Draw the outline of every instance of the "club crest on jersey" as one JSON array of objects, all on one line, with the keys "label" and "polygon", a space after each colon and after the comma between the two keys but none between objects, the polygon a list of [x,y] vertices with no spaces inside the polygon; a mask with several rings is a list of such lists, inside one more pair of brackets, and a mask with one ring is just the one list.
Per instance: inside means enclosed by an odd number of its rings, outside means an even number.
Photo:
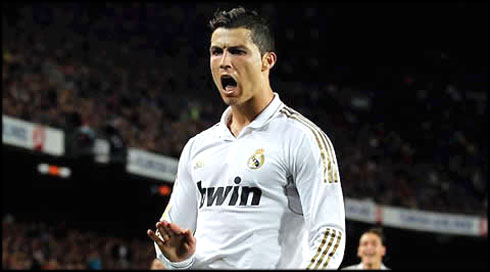
[{"label": "club crest on jersey", "polygon": [[204,164],[202,161],[197,161],[194,166],[193,168],[195,169],[193,170],[201,168],[205,165]]},{"label": "club crest on jersey", "polygon": [[264,149],[260,148],[261,149],[257,149],[254,154],[250,157],[247,164],[250,169],[257,169],[261,167],[264,163],[265,159],[264,153]]}]

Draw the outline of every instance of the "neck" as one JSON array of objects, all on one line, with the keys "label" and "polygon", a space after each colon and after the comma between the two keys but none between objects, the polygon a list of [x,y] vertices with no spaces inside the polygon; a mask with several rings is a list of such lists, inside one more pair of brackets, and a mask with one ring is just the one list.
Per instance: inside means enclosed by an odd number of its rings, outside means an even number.
[{"label": "neck", "polygon": [[249,124],[270,104],[274,97],[274,95],[272,91],[266,92],[263,96],[257,97],[258,96],[253,97],[249,100],[239,105],[232,105],[231,108],[232,112],[232,116],[229,122],[228,126],[235,137],[237,137],[240,132],[243,128]]},{"label": "neck", "polygon": [[375,269],[379,270],[381,268],[381,264],[380,262],[376,262],[374,263],[364,263],[363,265],[365,269]]}]

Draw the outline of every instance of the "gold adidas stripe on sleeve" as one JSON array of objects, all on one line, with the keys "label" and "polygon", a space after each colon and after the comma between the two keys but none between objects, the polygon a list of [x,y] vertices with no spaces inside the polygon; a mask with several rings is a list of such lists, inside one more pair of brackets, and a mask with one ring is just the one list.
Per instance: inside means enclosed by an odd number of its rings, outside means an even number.
[{"label": "gold adidas stripe on sleeve", "polygon": [[321,252],[321,251],[327,240],[331,229],[327,228],[323,238],[320,244],[317,249],[316,253],[312,259],[311,260],[307,268],[308,270],[315,262],[315,261],[318,257]]},{"label": "gold adidas stripe on sleeve", "polygon": [[329,183],[338,182],[339,178],[338,172],[334,164],[336,159],[332,157],[334,153],[331,143],[321,129],[309,120],[303,116],[299,113],[287,107],[284,107],[279,111],[289,118],[297,121],[311,130],[317,142],[320,151],[324,169],[324,180],[325,184],[328,180]]},{"label": "gold adidas stripe on sleeve", "polygon": [[287,116],[288,118],[293,119],[297,121],[310,129],[314,135],[320,150],[324,169],[324,182],[327,182],[328,175],[327,174],[327,165],[326,160],[325,149],[322,145],[318,136],[317,132],[303,120],[296,114],[292,113],[289,109],[285,107],[285,108],[281,109],[281,112]]},{"label": "gold adidas stripe on sleeve", "polygon": [[342,234],[339,230],[339,235],[337,236],[337,240],[335,245],[333,249],[329,254],[329,256],[326,261],[323,265],[322,267],[323,269],[327,267],[331,259],[337,250],[340,244],[342,238]]},{"label": "gold adidas stripe on sleeve", "polygon": [[328,158],[327,156],[328,164],[329,177],[330,182],[336,182],[340,181],[340,177],[338,173],[338,171],[336,167],[336,160],[333,145],[329,139],[323,131],[315,124],[296,111],[290,108],[286,107],[287,108],[293,113],[297,115],[301,118],[318,132],[323,141],[322,141],[325,146],[327,150]]},{"label": "gold adidas stripe on sleeve", "polygon": [[329,160],[329,165],[328,165],[331,178],[334,182],[338,182],[340,181],[340,177],[337,166],[333,145],[330,140],[323,131],[320,131],[320,133],[324,139],[327,144],[327,149],[329,150],[328,154],[330,155]]},{"label": "gold adidas stripe on sleeve", "polygon": [[[335,254],[340,245],[342,237],[342,232],[329,229],[331,228],[326,228],[324,236],[321,242],[316,251],[316,253],[310,262],[306,269],[308,270],[313,269],[318,269],[321,267],[323,269],[327,267],[331,259]],[[328,256],[325,261],[324,263],[325,256]],[[327,240],[329,241],[327,245]],[[335,244],[334,246],[334,242],[335,240]]]},{"label": "gold adidas stripe on sleeve", "polygon": [[327,246],[323,251],[320,258],[319,259],[316,263],[315,267],[312,269],[318,269],[320,265],[323,261],[323,260],[327,254],[327,253],[332,245],[333,245],[333,242],[336,236],[336,232],[337,231],[333,230],[328,244],[327,245]]},{"label": "gold adidas stripe on sleeve", "polygon": [[327,157],[328,161],[328,170],[331,170],[329,174],[330,180],[332,180],[337,183],[340,179],[338,172],[336,168],[334,168],[334,165],[336,165],[336,160],[333,145],[329,139],[326,135],[318,126],[302,115],[298,112],[286,106],[285,106],[291,113],[295,114],[301,118],[308,124],[316,130],[322,139],[324,141],[322,141],[327,150],[326,154],[330,155]]}]

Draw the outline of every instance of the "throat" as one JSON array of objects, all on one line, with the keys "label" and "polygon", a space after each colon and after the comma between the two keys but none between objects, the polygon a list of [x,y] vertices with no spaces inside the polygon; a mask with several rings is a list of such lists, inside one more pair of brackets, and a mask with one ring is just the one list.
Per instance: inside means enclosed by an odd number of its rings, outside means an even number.
[{"label": "throat", "polygon": [[247,122],[241,123],[237,122],[233,117],[231,117],[228,122],[228,125],[227,125],[230,131],[235,138],[238,137],[238,136],[245,126],[249,124],[251,122]]},{"label": "throat", "polygon": [[381,266],[380,263],[365,263],[364,266],[365,269],[380,269]]},{"label": "throat", "polygon": [[253,98],[243,103],[238,105],[231,105],[231,113],[228,120],[227,125],[232,134],[237,137],[243,129],[253,121],[267,106],[273,99],[269,99],[269,101],[262,101],[266,103],[258,103],[256,98]]},{"label": "throat", "polygon": [[230,131],[235,138],[238,137],[238,136],[243,129],[244,127],[245,126],[235,125],[234,124],[230,122],[230,124],[228,126],[230,130]]}]

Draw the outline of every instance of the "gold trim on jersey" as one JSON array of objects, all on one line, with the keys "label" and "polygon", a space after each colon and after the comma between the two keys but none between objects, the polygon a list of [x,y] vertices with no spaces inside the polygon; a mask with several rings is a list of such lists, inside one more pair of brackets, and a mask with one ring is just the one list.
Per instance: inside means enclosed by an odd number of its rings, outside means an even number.
[{"label": "gold trim on jersey", "polygon": [[339,235],[337,237],[337,241],[332,251],[332,252],[329,253],[329,256],[326,261],[322,267],[323,269],[326,268],[332,257],[334,255],[338,248],[339,247],[342,236],[342,232],[339,231]]},{"label": "gold trim on jersey", "polygon": [[321,257],[320,258],[317,262],[314,268],[312,269],[318,269],[318,268],[323,261],[324,257],[328,254],[327,253],[332,245],[334,240],[336,236],[336,231],[334,230],[332,230],[332,234],[329,243],[328,242],[327,246],[322,253]]},{"label": "gold trim on jersey", "polygon": [[315,256],[311,259],[310,263],[307,267],[306,269],[310,269],[310,267],[314,264],[316,259],[321,252],[321,250],[326,242],[330,232],[330,230],[331,229],[327,228],[323,238],[320,244],[317,249]]},{"label": "gold trim on jersey", "polygon": [[337,168],[334,166],[335,162],[335,158],[333,156],[333,147],[327,136],[325,134],[320,128],[299,113],[288,107],[284,106],[280,111],[282,113],[288,118],[295,120],[302,124],[311,130],[316,140],[319,147],[324,168],[324,182],[335,183],[339,181],[340,179]]},{"label": "gold trim on jersey", "polygon": [[315,138],[319,147],[323,164],[324,168],[324,182],[326,183],[328,178],[327,173],[327,167],[325,151],[326,151],[320,142],[318,135],[314,128],[313,128],[308,124],[307,124],[305,120],[300,119],[298,115],[293,112],[292,113],[290,108],[285,107],[280,110],[280,112],[284,114],[289,118],[296,120],[307,127],[312,131]]}]

